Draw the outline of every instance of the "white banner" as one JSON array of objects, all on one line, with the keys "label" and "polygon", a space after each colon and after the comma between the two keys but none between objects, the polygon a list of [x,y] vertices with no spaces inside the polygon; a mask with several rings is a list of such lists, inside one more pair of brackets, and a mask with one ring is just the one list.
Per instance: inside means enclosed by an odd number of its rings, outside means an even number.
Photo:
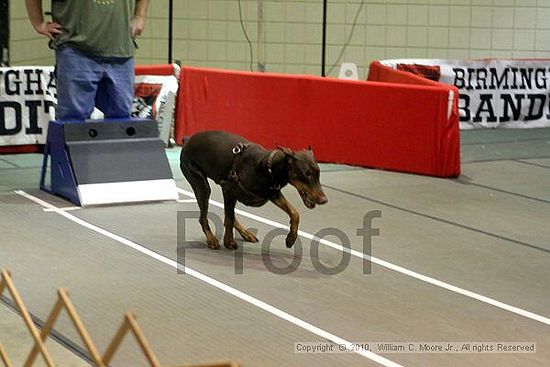
[{"label": "white banner", "polygon": [[[20,67],[0,68],[0,146],[5,146],[45,144],[48,122],[55,119],[55,108],[57,103],[56,92],[56,83],[54,75],[54,67],[26,66]],[[164,115],[163,111],[168,93],[176,94],[178,90],[178,80],[176,76],[141,75],[135,78],[135,94],[132,106],[132,117],[149,118],[160,121]],[[91,117],[93,119],[101,119],[104,115],[96,108]]]},{"label": "white banner", "polygon": [[178,88],[178,79],[174,76],[143,75],[135,76],[135,90],[132,108],[132,116],[142,118],[150,118],[162,122],[163,111],[167,97],[169,93],[177,94]]},{"label": "white banner", "polygon": [[47,121],[55,119],[56,93],[56,87],[53,67],[46,67],[26,66],[24,67],[0,68],[0,146],[35,144],[44,144]]},{"label": "white banner", "polygon": [[550,60],[437,60],[403,59],[380,61],[385,65],[400,70],[409,71],[433,80],[456,86],[460,93],[459,105],[460,129],[487,128],[527,128],[550,127]]}]

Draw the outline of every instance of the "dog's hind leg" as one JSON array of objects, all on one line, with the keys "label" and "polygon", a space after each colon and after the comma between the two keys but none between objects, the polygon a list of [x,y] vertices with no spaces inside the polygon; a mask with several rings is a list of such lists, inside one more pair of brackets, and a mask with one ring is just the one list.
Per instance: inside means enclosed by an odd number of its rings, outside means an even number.
[{"label": "dog's hind leg", "polygon": [[293,246],[297,238],[298,227],[300,219],[298,211],[289,203],[281,192],[276,198],[271,200],[274,204],[280,208],[288,214],[290,219],[290,231],[286,238],[286,245],[289,249]]},{"label": "dog's hind leg", "polygon": [[207,241],[207,246],[212,249],[219,249],[220,245],[218,240],[212,232],[208,222],[208,203],[211,191],[211,189],[207,179],[203,174],[190,163],[186,162],[182,162],[180,166],[184,175],[192,187],[196,197],[196,199],[200,209],[200,215],[199,222],[206,237]]},{"label": "dog's hind leg", "polygon": [[237,243],[235,242],[233,230],[236,221],[234,212],[237,199],[224,188],[222,187],[223,194],[224,200],[224,212],[225,216],[224,221],[224,233],[223,242],[225,247],[229,249],[237,249],[238,247]]},{"label": "dog's hind leg", "polygon": [[250,242],[259,242],[258,238],[252,233],[244,228],[240,222],[235,218],[234,222],[234,226],[235,228],[243,238],[245,241]]}]

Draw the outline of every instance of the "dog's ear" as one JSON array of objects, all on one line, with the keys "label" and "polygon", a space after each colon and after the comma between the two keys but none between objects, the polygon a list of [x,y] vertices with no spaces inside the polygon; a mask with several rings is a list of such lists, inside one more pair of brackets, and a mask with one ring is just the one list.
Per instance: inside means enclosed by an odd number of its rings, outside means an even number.
[{"label": "dog's ear", "polygon": [[278,146],[277,147],[278,149],[282,151],[285,155],[286,157],[291,159],[296,160],[297,158],[294,152],[289,148]]}]

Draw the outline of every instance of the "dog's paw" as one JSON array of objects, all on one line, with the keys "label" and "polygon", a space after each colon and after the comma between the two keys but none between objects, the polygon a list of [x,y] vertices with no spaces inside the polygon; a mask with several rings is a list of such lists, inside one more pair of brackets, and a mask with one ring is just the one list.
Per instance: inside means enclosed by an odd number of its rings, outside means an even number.
[{"label": "dog's paw", "polygon": [[217,238],[213,237],[207,240],[207,247],[213,250],[217,250],[221,248],[221,247]]},{"label": "dog's paw", "polygon": [[231,250],[235,250],[238,249],[238,244],[233,240],[231,241],[224,242],[225,249],[226,248]]},{"label": "dog's paw", "polygon": [[290,232],[287,236],[286,239],[286,246],[287,248],[291,248],[294,244],[297,238],[297,233]]}]

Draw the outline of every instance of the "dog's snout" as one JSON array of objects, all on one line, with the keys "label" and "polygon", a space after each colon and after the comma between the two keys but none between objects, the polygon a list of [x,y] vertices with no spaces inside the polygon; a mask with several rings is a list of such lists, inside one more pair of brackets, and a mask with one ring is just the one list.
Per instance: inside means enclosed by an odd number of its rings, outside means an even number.
[{"label": "dog's snout", "polygon": [[317,183],[311,192],[313,198],[316,204],[321,205],[325,204],[329,201],[320,183]]}]

